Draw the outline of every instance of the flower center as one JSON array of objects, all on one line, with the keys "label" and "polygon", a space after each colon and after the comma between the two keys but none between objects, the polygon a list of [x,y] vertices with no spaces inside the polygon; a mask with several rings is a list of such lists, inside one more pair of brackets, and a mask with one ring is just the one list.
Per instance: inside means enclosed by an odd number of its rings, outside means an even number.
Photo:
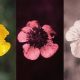
[{"label": "flower center", "polygon": [[47,42],[48,36],[46,32],[40,27],[41,28],[33,28],[33,31],[30,31],[29,36],[29,41],[30,45],[36,47],[40,48],[46,44]]}]

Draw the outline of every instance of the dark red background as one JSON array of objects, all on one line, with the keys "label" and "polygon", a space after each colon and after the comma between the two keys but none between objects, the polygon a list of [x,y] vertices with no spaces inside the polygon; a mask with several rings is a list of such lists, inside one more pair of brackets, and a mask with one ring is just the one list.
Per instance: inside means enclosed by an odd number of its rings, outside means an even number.
[{"label": "dark red background", "polygon": [[18,43],[18,40],[17,43],[17,50],[16,48],[17,54],[16,53],[17,57],[16,56],[17,64],[16,62],[17,70],[17,80],[63,80],[63,0],[17,0],[16,3],[16,16],[17,20],[16,18],[17,33],[18,35],[18,33],[23,26],[25,26],[26,22],[33,19],[37,20],[42,24],[40,25],[47,24],[52,25],[56,31],[57,32],[57,36],[55,38],[55,42],[57,42],[58,43],[60,47],[57,53],[52,57],[48,59],[45,59],[40,56],[38,60],[34,61],[30,61],[26,59],[23,55],[22,44]]}]

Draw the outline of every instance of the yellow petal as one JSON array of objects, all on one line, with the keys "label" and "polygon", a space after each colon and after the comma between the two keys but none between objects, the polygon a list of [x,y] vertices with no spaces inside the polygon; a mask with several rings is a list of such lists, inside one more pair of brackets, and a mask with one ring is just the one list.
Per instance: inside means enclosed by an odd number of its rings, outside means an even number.
[{"label": "yellow petal", "polygon": [[9,33],[7,29],[6,29],[4,25],[0,24],[0,40],[1,38],[5,39],[8,34],[9,36]]},{"label": "yellow petal", "polygon": [[11,44],[10,43],[5,41],[6,42],[0,43],[0,56],[2,56],[7,53],[11,46]]},{"label": "yellow petal", "polygon": [[3,38],[0,38],[0,44],[3,44],[5,41]]}]

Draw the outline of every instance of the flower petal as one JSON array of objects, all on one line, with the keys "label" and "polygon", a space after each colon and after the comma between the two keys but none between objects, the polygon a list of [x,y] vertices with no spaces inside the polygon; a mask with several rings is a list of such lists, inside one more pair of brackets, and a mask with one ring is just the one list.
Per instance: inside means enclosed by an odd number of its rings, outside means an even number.
[{"label": "flower petal", "polygon": [[80,39],[76,41],[75,41],[70,44],[71,50],[71,51],[73,55],[74,56],[78,58],[80,58]]},{"label": "flower petal", "polygon": [[5,39],[8,34],[9,36],[9,33],[7,29],[6,29],[4,25],[0,24],[0,38],[1,38]]},{"label": "flower petal", "polygon": [[45,29],[43,30],[49,34],[52,33],[57,33],[50,27],[52,26],[47,25],[43,25],[42,29]]},{"label": "flower petal", "polygon": [[29,35],[24,32],[22,30],[18,35],[17,39],[18,39],[19,42],[25,42],[29,40],[28,36]]},{"label": "flower petal", "polygon": [[56,33],[51,27],[52,26],[46,25],[45,25],[41,28],[44,29],[44,30],[48,35],[49,40],[50,39],[54,38],[54,36],[51,36],[51,33],[57,34]]},{"label": "flower petal", "polygon": [[36,20],[31,20],[33,21],[29,21],[27,24],[27,26],[32,27],[30,28],[38,27],[38,21]]},{"label": "flower petal", "polygon": [[27,34],[32,30],[32,28],[27,26],[25,27],[23,27],[22,30],[24,32]]},{"label": "flower petal", "polygon": [[40,50],[38,48],[30,47],[28,51],[26,53],[24,50],[24,54],[25,58],[32,60],[36,60],[39,56],[40,54]]},{"label": "flower petal", "polygon": [[27,43],[23,45],[23,49],[25,53],[27,53],[29,48],[30,48],[30,44],[27,44]]},{"label": "flower petal", "polygon": [[79,20],[75,21],[75,22],[73,26],[76,27],[80,28],[80,20]]},{"label": "flower petal", "polygon": [[41,55],[45,58],[48,58],[54,55],[58,49],[58,44],[55,44],[51,41],[50,41],[43,47],[42,47],[40,51],[41,51]]},{"label": "flower petal", "polygon": [[0,38],[0,44],[3,44],[6,40],[2,38]]},{"label": "flower petal", "polygon": [[67,41],[71,41],[78,40],[80,36],[79,37],[78,29],[76,27],[72,27],[67,31],[66,35],[66,39]]},{"label": "flower petal", "polygon": [[66,40],[69,41],[74,41],[79,39],[80,37],[80,20],[76,21],[75,21],[74,25],[71,27],[70,28],[67,32],[66,35]]},{"label": "flower petal", "polygon": [[0,56],[2,56],[7,53],[11,46],[11,44],[7,42],[2,42],[4,43],[0,43]]}]

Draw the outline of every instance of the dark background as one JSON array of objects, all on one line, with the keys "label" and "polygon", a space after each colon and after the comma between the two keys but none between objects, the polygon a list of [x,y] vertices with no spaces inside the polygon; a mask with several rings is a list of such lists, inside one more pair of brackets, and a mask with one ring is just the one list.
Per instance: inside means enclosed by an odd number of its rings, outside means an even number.
[{"label": "dark background", "polygon": [[22,27],[26,25],[27,21],[31,20],[35,19],[33,20],[38,20],[41,25],[46,24],[48,24],[54,27],[51,28],[54,28],[57,33],[57,36],[55,38],[55,43],[56,41],[59,45],[59,49],[56,54],[52,57],[48,59],[45,59],[40,56],[36,61],[31,61],[26,59],[23,55],[22,44],[18,43],[18,40],[17,43],[17,61],[16,65],[17,69],[16,68],[17,72],[17,80],[63,80],[63,0],[17,0],[16,3],[17,7],[16,5],[16,18],[17,34],[18,34]]}]

